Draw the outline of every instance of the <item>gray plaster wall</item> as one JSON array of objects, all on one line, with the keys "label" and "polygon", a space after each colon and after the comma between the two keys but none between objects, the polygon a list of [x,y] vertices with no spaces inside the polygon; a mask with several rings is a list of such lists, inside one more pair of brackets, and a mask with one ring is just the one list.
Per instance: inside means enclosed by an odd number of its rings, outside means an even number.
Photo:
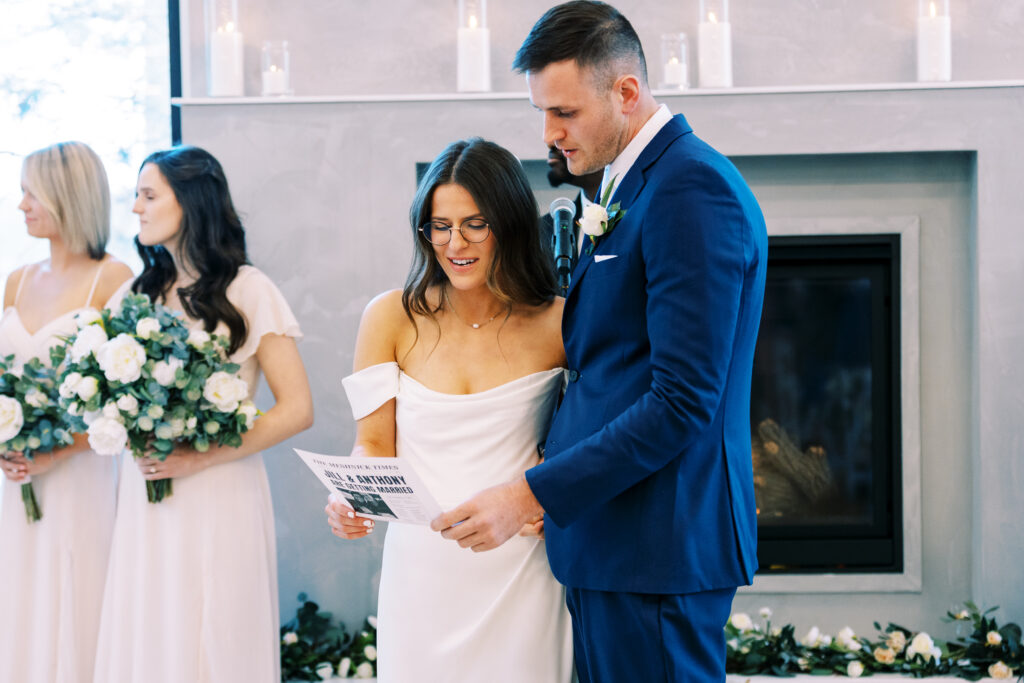
[{"label": "gray plaster wall", "polygon": [[[1024,338],[1017,292],[1024,291],[1024,269],[1019,268],[1024,193],[1020,193],[1024,87],[968,90],[891,90],[835,93],[697,94],[665,98],[672,111],[685,113],[698,134],[735,159],[750,180],[770,222],[773,218],[914,215],[921,216],[921,387],[923,576],[921,593],[742,594],[735,607],[750,611],[770,604],[781,620],[834,632],[846,624],[867,633],[873,620],[892,620],[944,634],[937,617],[963,597],[1003,606],[1002,615],[1024,620],[1024,552],[1020,539],[1024,514],[1020,375]],[[504,144],[522,159],[543,158],[539,118],[524,99],[454,99],[447,101],[182,106],[183,141],[207,147],[222,160],[247,226],[252,259],[280,284],[307,334],[300,347],[312,382],[317,411],[314,429],[267,453],[277,523],[282,619],[292,618],[297,592],[305,591],[353,626],[375,610],[382,530],[363,542],[341,542],[329,534],[322,511],[325,491],[289,448],[345,453],[355,433],[339,379],[351,370],[352,348],[361,310],[374,294],[402,285],[411,252],[406,214],[415,186],[415,162],[428,161],[450,140],[479,134]],[[249,4],[241,24],[246,35],[249,93],[256,94],[258,42],[264,37],[291,38],[296,94],[430,93],[454,90],[453,2],[360,3],[345,1]],[[732,4],[737,85],[764,86],[906,81],[913,77],[913,2],[738,2]],[[1024,29],[1024,6],[986,2],[953,4],[955,79],[1003,79],[1024,77],[1024,46],[1011,37]],[[520,77],[502,74],[515,48],[547,3],[492,3],[490,8],[495,90],[525,91]],[[680,17],[678,29],[693,32],[697,4],[619,3],[637,26],[650,54],[657,54],[657,35]],[[201,80],[201,41],[193,41],[193,85]],[[202,15],[199,3],[190,4],[191,23]]]},{"label": "gray plaster wall", "polygon": [[[265,39],[288,39],[291,45],[292,83],[296,95],[330,95],[452,92],[455,88],[457,2],[453,0],[366,2],[355,0],[305,0],[288,4],[273,0],[246,0],[239,22],[246,42],[246,95],[260,94],[259,49]],[[916,0],[735,0],[730,3],[735,86],[760,86],[906,82],[916,79]],[[1024,20],[1024,3],[993,0],[952,0],[951,5],[953,73],[954,80],[1024,79],[1024,41],[1019,40]],[[522,78],[509,71],[514,54],[535,20],[554,3],[537,0],[490,0],[487,19],[491,31],[492,89],[497,92],[526,90]],[[657,82],[661,33],[685,31],[690,41],[691,84],[696,82],[696,33],[699,9],[697,1],[679,2],[624,0],[615,4],[632,22],[645,46],[653,82]],[[190,41],[192,96],[205,95],[204,44],[200,38]],[[203,35],[202,0],[186,0],[187,24],[196,39]]]}]

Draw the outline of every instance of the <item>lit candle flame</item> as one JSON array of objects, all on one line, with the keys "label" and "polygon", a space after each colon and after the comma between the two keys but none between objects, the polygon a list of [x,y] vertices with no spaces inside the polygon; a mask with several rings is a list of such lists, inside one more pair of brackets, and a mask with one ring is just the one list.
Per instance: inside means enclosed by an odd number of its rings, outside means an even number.
[{"label": "lit candle flame", "polygon": [[708,14],[708,19],[710,23],[718,23],[717,20],[715,13],[713,11],[709,11]]},{"label": "lit candle flame", "polygon": [[278,71],[278,67],[275,65],[271,65],[270,67],[270,71],[273,72],[274,72]]},{"label": "lit candle flame", "polygon": [[679,64],[679,59],[675,56],[673,54],[668,63],[674,65]]},{"label": "lit candle flame", "polygon": [[476,29],[478,25],[477,19],[475,15],[470,15],[468,22],[468,27],[472,29]]},{"label": "lit candle flame", "polygon": [[233,22],[228,22],[225,27],[225,32],[234,32],[234,26]]},{"label": "lit candle flame", "polygon": [[937,11],[935,2],[930,2],[929,9],[931,18],[935,18],[937,14]]}]

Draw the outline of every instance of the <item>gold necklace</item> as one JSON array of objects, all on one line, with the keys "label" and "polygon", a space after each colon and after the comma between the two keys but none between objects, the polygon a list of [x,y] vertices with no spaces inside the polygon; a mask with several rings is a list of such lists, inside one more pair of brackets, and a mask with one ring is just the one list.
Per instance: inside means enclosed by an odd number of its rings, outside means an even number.
[{"label": "gold necklace", "polygon": [[485,326],[494,320],[504,309],[500,310],[490,317],[489,319],[482,323],[467,323],[458,313],[450,299],[448,294],[447,287],[443,287],[443,294],[446,302],[460,322],[474,329],[479,329]]}]

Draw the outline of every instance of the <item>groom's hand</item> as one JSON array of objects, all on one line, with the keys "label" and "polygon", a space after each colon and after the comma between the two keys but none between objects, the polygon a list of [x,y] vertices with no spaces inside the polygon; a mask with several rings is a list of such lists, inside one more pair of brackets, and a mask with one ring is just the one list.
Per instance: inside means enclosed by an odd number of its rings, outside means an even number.
[{"label": "groom's hand", "polygon": [[525,524],[534,520],[543,513],[543,509],[533,494],[524,476],[518,480],[486,489],[454,509],[444,513],[432,521],[431,528],[435,531],[440,531],[444,538],[457,541],[460,546],[478,552],[497,548],[521,530]]}]

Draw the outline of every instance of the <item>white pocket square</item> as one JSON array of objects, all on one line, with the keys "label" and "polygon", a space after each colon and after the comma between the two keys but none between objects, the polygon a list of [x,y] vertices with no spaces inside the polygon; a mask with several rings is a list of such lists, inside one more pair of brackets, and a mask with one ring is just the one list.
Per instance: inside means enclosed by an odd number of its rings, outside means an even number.
[{"label": "white pocket square", "polygon": [[595,255],[594,259],[596,263],[597,263],[615,258],[619,255],[609,254],[605,255]]}]

